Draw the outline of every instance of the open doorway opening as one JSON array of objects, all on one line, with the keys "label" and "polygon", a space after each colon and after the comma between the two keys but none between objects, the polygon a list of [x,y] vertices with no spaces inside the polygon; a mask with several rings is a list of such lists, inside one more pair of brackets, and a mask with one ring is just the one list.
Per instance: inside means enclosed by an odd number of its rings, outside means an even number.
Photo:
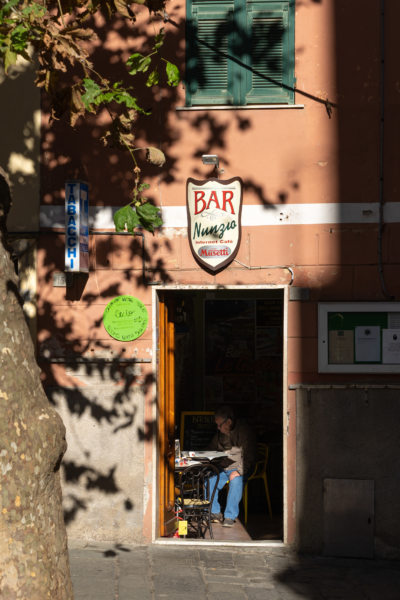
[{"label": "open doorway opening", "polygon": [[[239,520],[248,540],[283,540],[283,449],[282,430],[283,408],[283,325],[284,303],[283,289],[242,289],[206,290],[183,289],[165,292],[164,300],[168,310],[169,325],[165,328],[170,338],[164,356],[168,364],[162,371],[170,377],[160,388],[160,420],[173,419],[168,426],[160,422],[160,431],[181,441],[181,450],[185,452],[205,449],[216,430],[212,413],[219,404],[228,404],[233,408],[238,418],[248,423],[257,437],[257,441],[268,446],[267,479],[271,505],[268,506],[264,480],[260,477],[249,481],[247,491],[247,519],[243,500],[240,506]],[[161,504],[167,502],[162,490],[169,488],[165,480],[173,477],[171,466],[171,440],[161,450],[160,462],[163,481],[159,495]],[[162,397],[163,387],[168,398],[166,403]],[[160,327],[160,344],[163,345],[163,333]],[[224,489],[220,501],[224,502]],[[171,497],[168,504],[171,509]]]}]

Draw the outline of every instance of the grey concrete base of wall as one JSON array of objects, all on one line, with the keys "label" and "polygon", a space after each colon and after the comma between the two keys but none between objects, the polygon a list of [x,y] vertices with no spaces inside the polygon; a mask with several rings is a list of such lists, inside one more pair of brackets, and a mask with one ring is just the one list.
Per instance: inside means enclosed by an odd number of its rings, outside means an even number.
[{"label": "grey concrete base of wall", "polygon": [[64,514],[69,538],[90,541],[112,541],[118,543],[142,543],[144,500],[144,433],[145,429],[143,408],[144,396],[139,386],[123,386],[116,376],[106,368],[100,373],[94,370],[88,373],[83,367],[72,374],[81,385],[74,388],[61,387],[47,388],[47,392],[62,418],[66,429],[68,448],[62,463],[62,475]]},{"label": "grey concrete base of wall", "polygon": [[396,559],[400,558],[400,456],[400,390],[380,388],[310,388],[296,390],[297,420],[297,448],[296,483],[297,546],[300,551],[337,556],[370,556]]}]

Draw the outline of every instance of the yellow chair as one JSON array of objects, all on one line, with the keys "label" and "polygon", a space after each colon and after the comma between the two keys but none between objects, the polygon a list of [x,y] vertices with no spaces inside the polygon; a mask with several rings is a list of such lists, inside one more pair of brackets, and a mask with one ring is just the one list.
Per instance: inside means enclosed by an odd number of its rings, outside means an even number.
[{"label": "yellow chair", "polygon": [[257,453],[259,458],[256,463],[253,472],[248,479],[244,487],[243,496],[243,500],[245,521],[245,525],[247,524],[248,504],[248,485],[250,481],[257,479],[262,479],[264,483],[264,487],[267,501],[270,518],[272,518],[272,510],[267,478],[267,468],[269,449],[267,444],[263,443],[257,443]]}]

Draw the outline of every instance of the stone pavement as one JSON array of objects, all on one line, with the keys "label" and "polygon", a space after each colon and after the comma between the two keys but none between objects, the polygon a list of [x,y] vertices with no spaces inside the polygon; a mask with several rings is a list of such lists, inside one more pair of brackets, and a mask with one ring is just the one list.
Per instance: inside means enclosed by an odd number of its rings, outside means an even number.
[{"label": "stone pavement", "polygon": [[355,559],[337,559],[297,555],[285,547],[253,547],[221,546],[211,547],[200,542],[196,544],[128,546],[99,543],[82,544],[70,542],[70,561],[75,600],[185,600],[193,598],[201,600],[400,600],[400,563],[395,561],[378,561]]}]

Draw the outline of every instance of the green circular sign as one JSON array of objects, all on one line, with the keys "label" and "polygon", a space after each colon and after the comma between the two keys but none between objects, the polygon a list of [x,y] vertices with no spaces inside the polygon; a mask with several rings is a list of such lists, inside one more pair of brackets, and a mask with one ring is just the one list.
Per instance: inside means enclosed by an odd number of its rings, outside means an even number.
[{"label": "green circular sign", "polygon": [[103,314],[103,323],[106,330],[112,337],[120,341],[131,341],[141,336],[146,329],[148,322],[148,313],[144,304],[138,299],[129,295],[124,295],[117,297],[108,303]]}]

